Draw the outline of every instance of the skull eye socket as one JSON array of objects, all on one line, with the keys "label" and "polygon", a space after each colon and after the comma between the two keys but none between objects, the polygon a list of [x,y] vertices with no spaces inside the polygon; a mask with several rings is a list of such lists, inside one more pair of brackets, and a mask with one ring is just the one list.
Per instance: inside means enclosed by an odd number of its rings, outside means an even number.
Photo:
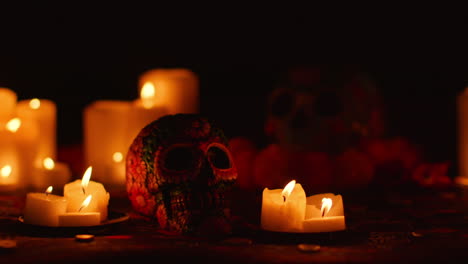
[{"label": "skull eye socket", "polygon": [[166,169],[178,171],[188,170],[193,168],[195,163],[195,157],[193,151],[188,147],[176,147],[171,149],[166,153],[164,162],[164,166]]},{"label": "skull eye socket", "polygon": [[293,108],[295,102],[294,101],[294,96],[291,92],[285,91],[283,91],[279,93],[273,98],[270,108],[272,116],[281,117],[290,113]]},{"label": "skull eye socket", "polygon": [[208,159],[214,167],[218,168],[219,169],[227,169],[231,168],[231,163],[228,155],[225,150],[222,149],[218,147],[213,146],[209,148],[207,153]]}]

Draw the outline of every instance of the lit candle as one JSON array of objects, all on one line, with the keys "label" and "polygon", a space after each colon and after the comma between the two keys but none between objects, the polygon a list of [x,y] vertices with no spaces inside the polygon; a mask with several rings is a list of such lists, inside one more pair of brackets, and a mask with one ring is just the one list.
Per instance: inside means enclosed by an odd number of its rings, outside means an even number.
[{"label": "lit candle", "polygon": [[[102,183],[90,181],[92,170],[92,166],[89,166],[85,172],[81,180],[79,179],[74,181],[70,183],[65,184],[64,189],[64,196],[68,201],[67,212],[99,212],[101,221],[107,220],[108,210],[108,206],[110,195],[105,189]],[[90,203],[86,207],[81,209],[83,202],[88,196],[88,195],[92,195],[93,198]]]},{"label": "lit candle", "polygon": [[17,107],[17,115],[23,122],[34,121],[36,122],[39,129],[39,138],[41,139],[36,142],[38,149],[37,155],[35,161],[34,160],[36,166],[40,166],[42,162],[46,157],[50,157],[56,160],[56,104],[51,100],[35,98],[30,100],[23,100],[18,102]]},{"label": "lit candle", "polygon": [[59,226],[92,226],[99,225],[101,221],[99,212],[85,212],[85,210],[88,206],[92,200],[92,195],[88,195],[82,203],[77,212],[68,212],[58,215]]},{"label": "lit candle", "polygon": [[85,164],[90,164],[93,168],[93,177],[106,185],[111,186],[120,183],[122,186],[125,182],[122,176],[125,172],[121,165],[114,158],[115,153],[121,153],[124,158],[130,145],[131,141],[129,134],[129,116],[131,111],[132,103],[124,101],[104,100],[94,102],[85,108],[84,113],[84,154]]},{"label": "lit candle", "polygon": [[25,206],[23,214],[24,223],[37,225],[48,226],[58,226],[58,215],[62,214],[66,212],[67,204],[67,200],[62,196],[55,195],[51,193],[53,189],[52,186],[49,186],[45,193],[28,193],[26,199]]},{"label": "lit candle", "polygon": [[133,101],[133,103],[129,119],[129,129],[128,131],[129,135],[129,139],[130,145],[136,137],[143,128],[147,125],[165,115],[168,114],[167,107],[159,102],[159,98],[161,97],[160,90],[156,90],[155,86],[149,82],[144,85],[140,92],[140,98]]},{"label": "lit candle", "polygon": [[303,232],[328,232],[345,230],[346,228],[345,220],[343,203],[341,195],[335,195],[331,193],[324,193],[307,197],[307,204],[306,209],[305,220],[303,223]]},{"label": "lit candle", "polygon": [[17,189],[20,179],[20,158],[18,150],[15,142],[15,138],[13,133],[5,129],[0,129],[0,186],[2,190],[12,190]]},{"label": "lit candle", "polygon": [[35,169],[35,176],[33,180],[32,179],[32,184],[35,189],[42,189],[47,183],[56,186],[63,186],[70,181],[71,177],[71,171],[70,167],[66,164],[61,162],[55,162],[52,158],[48,157],[43,160],[41,167]]},{"label": "lit candle", "polygon": [[301,184],[297,183],[293,180],[287,184],[283,190],[277,189],[270,190],[266,187],[263,191],[263,195],[261,213],[261,227],[265,230],[281,232],[302,232],[302,225],[305,217],[306,201],[306,196]]},{"label": "lit candle", "polygon": [[187,69],[179,68],[174,68],[172,69],[154,69],[144,72],[139,78],[139,91],[141,92],[149,87],[153,87],[155,90],[155,96],[150,99],[147,99],[147,103],[165,107],[168,111],[168,114],[187,113],[199,113],[199,80],[195,73]]},{"label": "lit candle", "polygon": [[15,114],[15,110],[17,102],[17,97],[16,93],[12,90],[7,88],[4,88],[0,87],[0,126],[4,126],[9,120],[13,118]]},{"label": "lit candle", "polygon": [[[14,167],[18,174],[17,188],[26,188],[31,185],[36,177],[34,173],[35,169],[35,161],[38,153],[39,131],[38,123],[34,120],[30,119],[23,120],[17,117],[16,117],[7,122],[6,129],[12,133],[14,143],[15,143],[18,156],[18,165]],[[52,183],[41,185],[41,190],[45,188],[49,185],[55,185]]]}]

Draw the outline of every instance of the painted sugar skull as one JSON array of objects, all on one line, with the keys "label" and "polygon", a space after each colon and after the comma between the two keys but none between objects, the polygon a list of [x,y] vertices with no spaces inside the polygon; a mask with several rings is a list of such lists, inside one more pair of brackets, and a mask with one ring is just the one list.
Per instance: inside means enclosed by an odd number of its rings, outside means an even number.
[{"label": "painted sugar skull", "polygon": [[205,118],[195,114],[177,114],[164,116],[152,122],[142,129],[129,148],[126,160],[126,170],[127,192],[133,208],[137,212],[157,221],[162,229],[181,234],[191,234],[198,235],[229,232],[229,192],[237,178],[237,172],[223,131]]},{"label": "painted sugar skull", "polygon": [[330,153],[339,153],[354,143],[359,138],[370,136],[380,136],[383,131],[380,103],[376,88],[365,75],[355,71],[344,69],[331,69],[315,67],[309,68],[296,68],[288,72],[286,80],[269,94],[266,125],[266,133],[282,146],[290,149],[299,150],[316,151]]}]

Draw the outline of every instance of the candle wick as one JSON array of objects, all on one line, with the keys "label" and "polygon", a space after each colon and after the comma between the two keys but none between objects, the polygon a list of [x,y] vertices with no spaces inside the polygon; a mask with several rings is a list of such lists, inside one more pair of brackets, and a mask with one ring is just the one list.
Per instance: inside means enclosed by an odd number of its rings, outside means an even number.
[{"label": "candle wick", "polygon": [[79,212],[85,207],[83,206],[81,206],[78,211]]},{"label": "candle wick", "polygon": [[82,187],[83,194],[87,193],[85,191],[85,189],[86,188]]},{"label": "candle wick", "polygon": [[283,202],[286,202],[286,196],[283,195],[282,198],[283,196]]}]

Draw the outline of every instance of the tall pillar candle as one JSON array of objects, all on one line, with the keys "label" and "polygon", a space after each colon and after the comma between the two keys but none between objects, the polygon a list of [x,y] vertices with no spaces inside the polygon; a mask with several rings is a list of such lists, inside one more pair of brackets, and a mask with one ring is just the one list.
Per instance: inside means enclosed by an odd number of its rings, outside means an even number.
[{"label": "tall pillar candle", "polygon": [[[38,176],[35,173],[35,163],[38,153],[40,133],[37,120],[29,119],[23,120],[19,118],[15,117],[8,122],[6,127],[13,135],[19,159],[18,166],[18,188],[28,188]],[[40,189],[44,189],[53,183],[47,183]]]},{"label": "tall pillar candle", "polygon": [[7,88],[1,87],[0,88],[0,126],[5,126],[6,122],[7,122],[15,116],[15,112],[17,101],[17,97],[16,93],[12,90]]},{"label": "tall pillar candle", "polygon": [[17,115],[22,121],[27,122],[34,119],[37,123],[39,128],[39,134],[40,140],[37,141],[38,151],[35,161],[35,165],[40,165],[45,158],[50,157],[56,160],[56,155],[57,151],[56,146],[56,106],[53,101],[46,99],[39,99],[35,98],[30,100],[23,100],[18,102],[17,109]]},{"label": "tall pillar candle", "polygon": [[172,68],[170,69],[154,69],[144,72],[139,78],[139,90],[141,93],[141,90],[149,85],[153,86],[155,90],[153,101],[154,105],[159,106],[163,106],[167,108],[168,114],[187,113],[199,113],[199,83],[198,76],[193,72],[187,69],[179,68]]},{"label": "tall pillar candle", "polygon": [[36,175],[32,181],[32,187],[36,190],[41,190],[45,188],[49,185],[55,186],[59,186],[62,188],[66,183],[70,182],[72,174],[70,167],[66,163],[60,162],[55,162],[52,158],[48,158],[44,159],[42,166],[34,168],[35,174]]},{"label": "tall pillar candle", "polygon": [[99,181],[109,186],[117,186],[125,184],[125,168],[121,164],[123,159],[115,159],[119,156],[125,157],[128,149],[131,143],[129,133],[129,119],[132,103],[127,101],[107,100],[102,100],[93,102],[85,108],[83,117],[84,131],[84,155],[85,163],[93,167],[93,177]]},{"label": "tall pillar candle", "polygon": [[16,146],[14,134],[10,131],[0,127],[0,190],[13,190],[18,188],[20,177],[20,163],[18,150]]},{"label": "tall pillar candle", "polygon": [[129,146],[141,130],[147,125],[165,115],[169,113],[166,107],[152,104],[148,104],[146,100],[151,100],[146,93],[142,93],[139,99],[133,101],[129,119],[129,127],[128,131],[129,135]]}]

